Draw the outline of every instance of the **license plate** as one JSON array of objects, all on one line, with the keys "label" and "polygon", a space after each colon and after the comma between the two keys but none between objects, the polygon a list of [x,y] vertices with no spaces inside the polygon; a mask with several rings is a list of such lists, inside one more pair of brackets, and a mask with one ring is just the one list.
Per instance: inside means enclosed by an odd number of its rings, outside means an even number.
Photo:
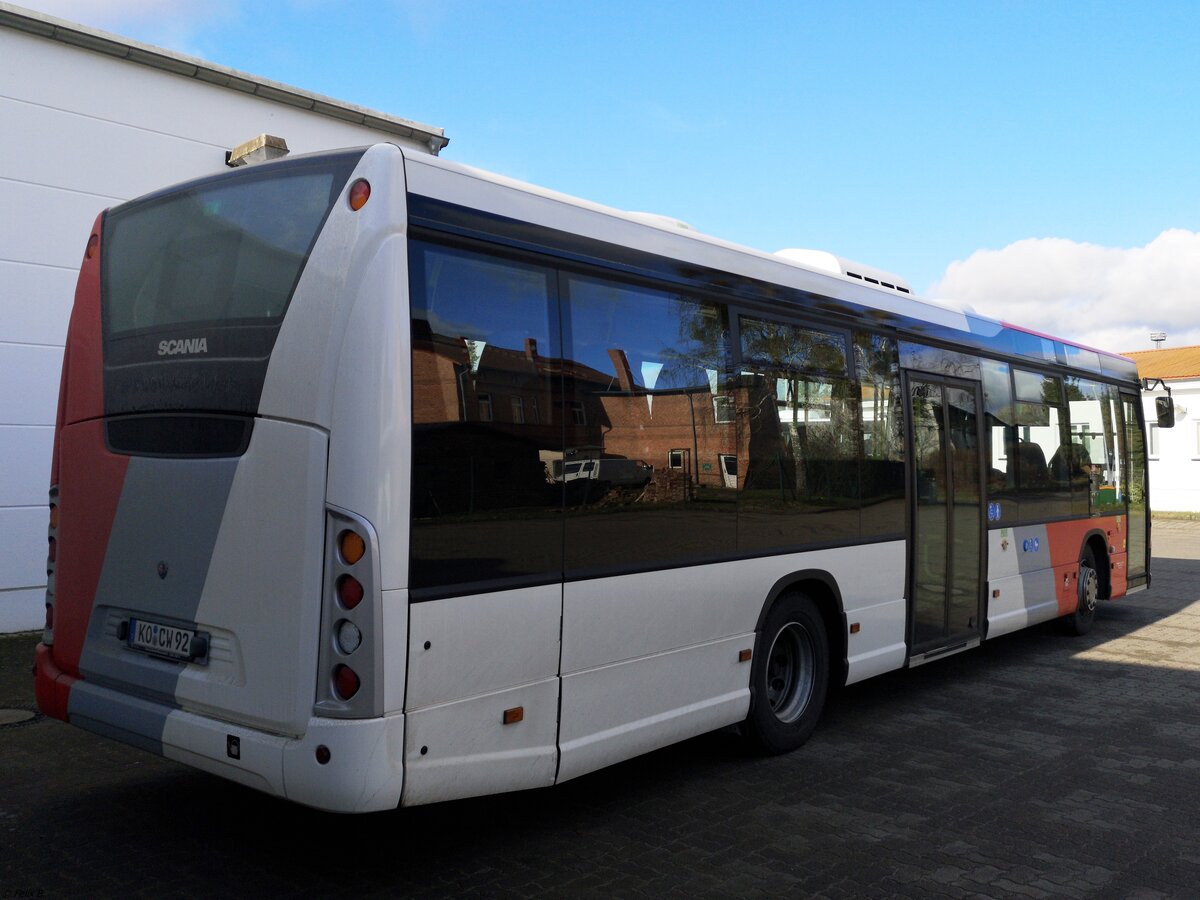
[{"label": "license plate", "polygon": [[154,655],[176,660],[193,661],[204,661],[207,654],[208,637],[190,629],[132,618],[128,622],[128,633],[127,642],[129,647]]}]

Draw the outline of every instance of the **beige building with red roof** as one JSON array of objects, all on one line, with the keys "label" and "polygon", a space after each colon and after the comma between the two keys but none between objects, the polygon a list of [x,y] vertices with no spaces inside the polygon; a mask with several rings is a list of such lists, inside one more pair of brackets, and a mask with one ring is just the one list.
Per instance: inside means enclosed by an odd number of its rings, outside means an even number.
[{"label": "beige building with red roof", "polygon": [[1200,512],[1200,346],[1177,347],[1124,353],[1137,362],[1141,378],[1162,379],[1170,390],[1175,405],[1176,423],[1173,429],[1161,429],[1155,423],[1154,398],[1167,395],[1162,386],[1143,394],[1147,425],[1151,502],[1152,510]]}]

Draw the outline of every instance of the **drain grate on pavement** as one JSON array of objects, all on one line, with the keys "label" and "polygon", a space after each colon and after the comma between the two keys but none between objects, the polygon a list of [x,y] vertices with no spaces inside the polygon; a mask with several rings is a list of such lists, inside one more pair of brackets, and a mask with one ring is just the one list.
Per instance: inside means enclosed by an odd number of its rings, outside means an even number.
[{"label": "drain grate on pavement", "polygon": [[0,728],[26,724],[40,718],[40,714],[32,710],[20,708],[0,708]]}]

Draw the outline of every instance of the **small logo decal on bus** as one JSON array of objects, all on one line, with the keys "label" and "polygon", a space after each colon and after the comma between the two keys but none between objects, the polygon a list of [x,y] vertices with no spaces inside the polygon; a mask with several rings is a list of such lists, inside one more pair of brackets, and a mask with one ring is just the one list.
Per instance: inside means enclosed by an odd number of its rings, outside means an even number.
[{"label": "small logo decal on bus", "polygon": [[171,356],[181,354],[193,355],[208,352],[206,337],[173,340],[163,340],[158,343],[158,356]]}]

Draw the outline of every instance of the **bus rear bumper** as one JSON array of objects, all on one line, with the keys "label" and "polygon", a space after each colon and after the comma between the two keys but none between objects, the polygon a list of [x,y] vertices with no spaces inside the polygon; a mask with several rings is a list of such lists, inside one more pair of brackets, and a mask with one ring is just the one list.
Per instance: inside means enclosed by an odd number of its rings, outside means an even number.
[{"label": "bus rear bumper", "polygon": [[129,695],[80,679],[71,686],[69,722],[89,731],[130,744],[246,786],[313,807],[333,812],[363,812],[393,809],[399,805],[403,782],[404,715],[400,714],[372,719],[310,718],[303,736],[297,738],[277,735]]}]

